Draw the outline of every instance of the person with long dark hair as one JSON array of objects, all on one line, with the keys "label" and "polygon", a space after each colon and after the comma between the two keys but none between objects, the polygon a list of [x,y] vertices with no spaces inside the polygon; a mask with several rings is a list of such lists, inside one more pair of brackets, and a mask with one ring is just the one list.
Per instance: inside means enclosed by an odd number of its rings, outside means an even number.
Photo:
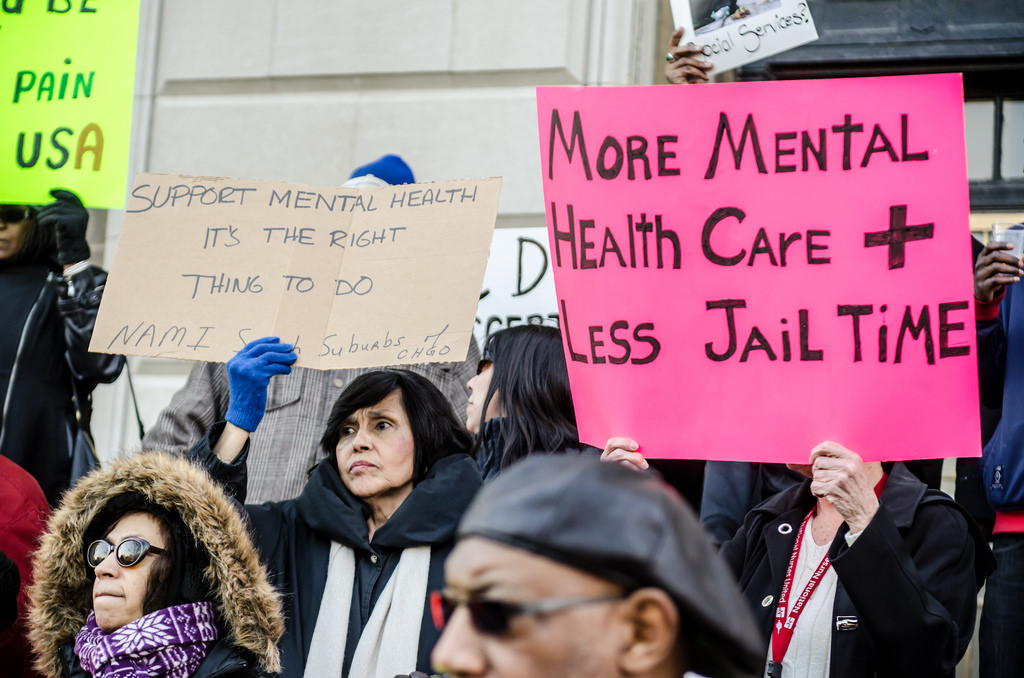
[{"label": "person with long dark hair", "polygon": [[538,325],[523,325],[499,331],[489,337],[484,348],[477,375],[468,382],[470,396],[467,408],[467,428],[476,435],[474,450],[483,478],[490,479],[516,461],[534,453],[581,452],[587,450],[600,451],[580,443],[560,332],[555,328]]}]

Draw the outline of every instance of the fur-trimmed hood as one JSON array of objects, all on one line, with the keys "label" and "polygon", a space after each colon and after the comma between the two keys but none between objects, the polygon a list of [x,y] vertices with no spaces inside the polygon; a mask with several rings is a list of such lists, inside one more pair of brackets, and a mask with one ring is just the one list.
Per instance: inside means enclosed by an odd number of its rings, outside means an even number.
[{"label": "fur-trimmed hood", "polygon": [[61,675],[58,647],[74,642],[92,607],[92,581],[84,561],[83,535],[95,518],[114,497],[135,492],[151,503],[177,514],[202,549],[210,554],[210,562],[204,573],[228,642],[250,654],[264,671],[279,672],[281,668],[277,643],[284,630],[280,599],[266,576],[237,505],[231,501],[205,471],[185,459],[167,454],[148,452],[118,460],[88,475],[64,495],[60,508],[51,517],[33,563],[34,583],[30,590],[29,637],[36,654],[36,668],[44,674]]}]

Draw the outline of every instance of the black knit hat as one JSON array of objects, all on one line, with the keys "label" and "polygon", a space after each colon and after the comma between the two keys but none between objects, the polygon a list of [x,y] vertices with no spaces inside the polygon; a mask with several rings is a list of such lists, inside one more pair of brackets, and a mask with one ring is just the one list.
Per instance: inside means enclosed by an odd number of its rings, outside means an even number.
[{"label": "black knit hat", "polygon": [[572,455],[534,455],[512,466],[479,493],[460,523],[456,538],[483,537],[561,562],[574,568],[623,585],[628,589],[656,587],[670,595],[679,608],[681,622],[690,633],[692,669],[706,675],[758,675],[763,669],[765,652],[750,612],[725,563],[721,561],[693,513],[674,490],[654,474],[631,470],[620,465]]},{"label": "black knit hat", "polygon": [[[167,606],[203,601],[211,599],[211,593],[203,574],[209,562],[208,557],[187,528],[177,512],[151,502],[137,493],[125,493],[111,499],[96,515],[83,535],[83,557],[91,543],[103,537],[117,521],[128,514],[139,512],[152,514],[168,526],[174,543],[173,565],[167,581]],[[88,568],[90,578],[94,577],[93,569]]]}]

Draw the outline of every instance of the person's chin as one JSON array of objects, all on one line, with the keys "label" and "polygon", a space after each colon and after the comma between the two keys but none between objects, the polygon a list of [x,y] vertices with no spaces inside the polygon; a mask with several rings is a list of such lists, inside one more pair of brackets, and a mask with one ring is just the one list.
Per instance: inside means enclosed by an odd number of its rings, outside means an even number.
[{"label": "person's chin", "polygon": [[376,478],[362,477],[358,477],[351,480],[349,489],[353,495],[361,499],[373,498],[379,495],[383,488],[381,483]]},{"label": "person's chin", "polygon": [[360,473],[354,474],[351,480],[352,484],[354,490],[371,489],[376,489],[379,483],[376,477],[375,469],[363,469]]},{"label": "person's chin", "polygon": [[[109,632],[121,627],[127,622],[122,620],[123,616],[118,609],[110,609],[114,606],[109,607],[102,602],[94,602],[94,606],[93,610],[95,614],[96,623],[99,628],[105,632]],[[108,598],[107,603],[113,602],[114,599]]]}]

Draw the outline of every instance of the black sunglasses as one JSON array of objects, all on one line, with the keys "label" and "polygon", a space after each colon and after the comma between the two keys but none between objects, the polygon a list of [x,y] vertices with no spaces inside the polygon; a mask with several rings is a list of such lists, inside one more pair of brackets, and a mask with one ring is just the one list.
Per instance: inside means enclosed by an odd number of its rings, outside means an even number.
[{"label": "black sunglasses", "polygon": [[136,537],[128,537],[116,545],[112,544],[104,539],[94,541],[88,548],[86,554],[86,561],[90,567],[95,568],[113,551],[118,564],[124,567],[132,567],[138,564],[149,554],[159,555],[165,553],[165,549],[154,546],[144,539]]},{"label": "black sunglasses", "polygon": [[430,598],[430,603],[433,622],[438,630],[442,630],[458,606],[466,605],[473,627],[481,633],[495,636],[505,634],[509,629],[512,619],[517,616],[549,614],[583,605],[621,600],[625,594],[610,594],[596,597],[543,600],[529,603],[517,603],[488,599],[458,599],[448,593],[441,591],[432,591]]},{"label": "black sunglasses", "polygon": [[33,213],[31,209],[26,207],[20,207],[8,205],[0,206],[0,222],[11,224],[17,223],[31,218]]}]

